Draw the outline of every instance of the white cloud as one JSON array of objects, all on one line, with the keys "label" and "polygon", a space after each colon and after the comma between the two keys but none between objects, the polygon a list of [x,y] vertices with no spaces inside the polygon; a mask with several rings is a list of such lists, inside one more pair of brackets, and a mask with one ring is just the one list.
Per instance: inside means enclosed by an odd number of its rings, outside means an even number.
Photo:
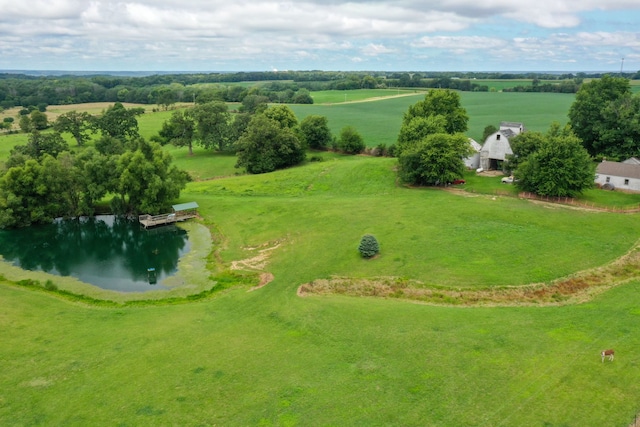
[{"label": "white cloud", "polygon": [[[154,63],[174,68],[196,63],[203,67],[219,64],[276,64],[280,68],[287,68],[289,62],[315,68],[320,65],[342,61],[366,64],[383,56],[400,68],[415,69],[411,64],[442,51],[479,58],[524,55],[530,60],[572,61],[577,59],[599,61],[608,54],[599,50],[609,48],[616,57],[622,52],[630,58],[640,55],[639,34],[607,27],[599,21],[584,28],[585,12],[629,10],[628,20],[639,24],[640,4],[635,0],[583,0],[579,2],[563,0],[442,0],[436,3],[416,0],[372,1],[305,0],[301,1],[254,0],[90,0],[32,0],[26,3],[13,0],[0,0],[0,68],[28,67],[30,62],[23,59],[42,55],[64,67],[77,59],[80,69],[97,62],[82,62],[84,58],[104,58],[103,64],[114,58],[128,59],[128,64],[146,65],[145,57]],[[9,39],[15,40],[9,48]]]}]

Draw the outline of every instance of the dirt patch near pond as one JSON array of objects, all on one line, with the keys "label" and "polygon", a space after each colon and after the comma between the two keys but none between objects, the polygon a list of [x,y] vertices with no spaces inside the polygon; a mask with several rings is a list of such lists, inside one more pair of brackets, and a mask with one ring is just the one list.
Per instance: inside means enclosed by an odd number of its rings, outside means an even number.
[{"label": "dirt patch near pond", "polygon": [[272,242],[268,242],[258,247],[247,247],[246,250],[253,251],[258,251],[258,254],[250,258],[231,262],[230,270],[261,271],[259,284],[248,291],[253,291],[263,287],[274,280],[274,276],[272,273],[264,271],[266,269],[271,253],[282,245],[282,240]]},{"label": "dirt patch near pond", "polygon": [[478,289],[460,288],[449,288],[425,285],[422,281],[393,277],[380,277],[365,279],[358,279],[346,277],[333,277],[329,279],[321,279],[301,285],[296,292],[300,297],[315,295],[340,294],[344,295],[403,299],[426,304],[453,306],[535,306],[564,305],[584,302],[612,287],[640,278],[640,241],[638,241],[628,253],[608,265],[588,270],[548,283],[542,283],[519,286],[508,286]]}]

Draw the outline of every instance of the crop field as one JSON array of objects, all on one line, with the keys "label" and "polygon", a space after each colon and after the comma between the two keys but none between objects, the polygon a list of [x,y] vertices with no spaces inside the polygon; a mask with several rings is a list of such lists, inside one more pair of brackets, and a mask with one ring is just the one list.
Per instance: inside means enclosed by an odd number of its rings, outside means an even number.
[{"label": "crop field", "polygon": [[[396,159],[319,153],[323,160],[268,174],[235,176],[234,156],[216,156],[199,149],[189,158],[187,150],[168,147],[178,164],[198,178],[183,191],[180,202],[198,201],[201,217],[190,231],[213,243],[212,253],[195,254],[180,267],[204,288],[215,285],[216,274],[239,264],[252,279],[200,300],[110,306],[70,300],[61,295],[18,286],[17,279],[49,279],[66,290],[67,280],[0,264],[0,424],[9,426],[44,425],[403,426],[628,426],[635,418],[640,400],[640,284],[637,265],[626,266],[628,279],[582,295],[578,300],[561,298],[530,303],[457,304],[454,300],[428,304],[394,298],[335,295],[297,296],[300,286],[316,280],[343,277],[362,280],[390,277],[419,281],[423,287],[462,293],[482,289],[505,293],[609,265],[636,247],[640,234],[638,214],[616,214],[527,201],[509,195],[498,177],[480,177],[470,174],[465,185],[455,191],[400,186],[395,179]],[[480,135],[488,120],[519,120],[545,131],[551,121],[563,119],[573,97],[543,94],[471,93],[461,95],[472,121],[479,121]],[[403,111],[421,95],[364,103],[292,106],[300,119],[306,114],[333,114],[328,120],[362,120],[354,126],[363,134],[380,121],[398,126],[387,138],[394,142]],[[366,232],[377,236],[382,250],[377,257],[364,261],[357,252],[358,241]],[[140,131],[146,136],[154,133],[170,111],[140,116]],[[599,352],[607,347],[616,349],[615,361],[601,363]],[[102,291],[94,295],[123,302],[130,296]],[[6,156],[4,147],[20,135],[0,136],[0,155]],[[616,206],[639,202],[616,193]],[[255,290],[265,272],[272,276]],[[591,198],[606,204],[608,194]]]},{"label": "crop field", "polygon": [[[484,128],[488,125],[499,126],[501,121],[514,121],[524,123],[526,128],[531,130],[545,132],[553,121],[563,124],[568,122],[567,113],[576,96],[571,94],[479,92],[460,92],[462,105],[467,111],[469,118],[469,128],[467,135],[481,142]],[[410,105],[424,99],[424,91],[406,96],[388,98],[369,102],[333,104],[290,105],[291,109],[295,112],[299,120],[313,114],[326,116],[332,132],[337,135],[343,127],[349,125],[354,126],[363,137],[367,146],[374,147],[380,144],[392,145],[396,141],[400,128],[403,114]]]}]

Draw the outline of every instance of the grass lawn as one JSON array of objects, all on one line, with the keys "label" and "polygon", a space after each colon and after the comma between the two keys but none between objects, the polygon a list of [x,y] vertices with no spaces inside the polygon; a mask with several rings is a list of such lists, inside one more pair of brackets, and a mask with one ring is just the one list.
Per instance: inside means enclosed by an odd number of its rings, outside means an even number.
[{"label": "grass lawn", "polygon": [[[234,176],[234,157],[214,156],[199,150],[190,158],[185,150],[168,147],[179,166],[186,168],[199,180],[188,184],[179,201],[198,201],[202,223],[213,233],[210,263],[228,268],[233,261],[255,259],[263,253],[265,265],[258,270],[273,273],[273,282],[249,292],[250,285],[240,285],[196,302],[137,306],[108,307],[68,301],[52,294],[20,287],[0,275],[0,424],[10,426],[37,425],[65,425],[384,426],[566,426],[627,425],[633,421],[640,399],[640,335],[636,332],[640,314],[640,281],[634,279],[576,305],[515,307],[453,307],[425,305],[393,299],[336,296],[297,297],[297,287],[312,280],[340,275],[358,278],[398,276],[449,289],[497,288],[544,282],[609,263],[627,252],[640,237],[638,216],[570,209],[495,194],[515,190],[499,183],[499,177],[483,178],[468,174],[464,193],[397,185],[394,159],[319,153],[324,160],[268,174]],[[339,110],[328,121],[370,117],[355,125],[361,132],[375,125],[380,133],[420,95],[374,102],[326,106],[295,106],[297,114]],[[494,117],[516,121],[518,107],[525,111],[526,98],[499,97],[519,94],[487,93],[484,102],[472,93],[462,95],[466,109],[505,105]],[[533,98],[530,118],[558,107],[572,98],[540,93],[549,97]],[[362,260],[356,251],[361,235],[375,234],[382,250],[375,259]],[[165,113],[141,116],[141,133],[150,135]],[[210,282],[214,272],[200,265],[182,265],[190,274]],[[606,203],[615,194],[617,204],[636,201],[614,193],[587,194]],[[615,347],[616,361],[602,363],[598,352]],[[64,289],[64,280],[51,279]],[[42,274],[23,272],[24,278]]]}]

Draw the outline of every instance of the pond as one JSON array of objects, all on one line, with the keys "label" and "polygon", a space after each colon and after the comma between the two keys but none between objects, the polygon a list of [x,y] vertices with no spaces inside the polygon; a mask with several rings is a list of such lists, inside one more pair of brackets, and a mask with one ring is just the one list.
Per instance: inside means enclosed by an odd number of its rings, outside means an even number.
[{"label": "pond", "polygon": [[174,225],[160,227],[152,229],[144,229],[137,220],[107,215],[74,219],[60,219],[46,225],[33,226],[12,230],[0,230],[0,255],[7,261],[25,270],[40,271],[63,276],[73,276],[84,282],[106,289],[123,292],[141,292],[167,288],[161,284],[163,280],[177,272],[178,260],[190,250],[189,238],[186,231]]}]

